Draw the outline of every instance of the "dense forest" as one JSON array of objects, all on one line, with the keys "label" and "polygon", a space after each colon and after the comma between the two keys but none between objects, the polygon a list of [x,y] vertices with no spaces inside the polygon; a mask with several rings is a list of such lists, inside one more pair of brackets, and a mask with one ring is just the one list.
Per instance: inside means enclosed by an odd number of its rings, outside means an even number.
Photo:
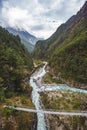
[{"label": "dense forest", "polygon": [[21,82],[27,75],[28,74],[30,73],[33,68],[33,63],[31,58],[28,52],[25,48],[23,44],[21,44],[19,36],[14,36],[4,29],[0,27],[0,88],[5,87],[8,89],[16,91],[16,90],[20,90],[21,88]]},{"label": "dense forest", "polygon": [[50,66],[54,69],[54,73],[58,76],[62,76],[64,78],[69,80],[73,80],[77,82],[87,84],[87,47],[87,0],[86,3],[84,5],[77,14],[71,17],[66,23],[62,24],[52,36],[48,39],[44,41],[38,41],[34,50],[33,55],[36,59],[44,59],[48,60]]},{"label": "dense forest", "polygon": [[14,36],[7,31],[1,27],[0,28],[0,130],[28,130],[32,128],[33,127],[34,119],[34,114],[22,112],[17,112],[14,110],[7,108],[4,107],[4,105],[9,105],[13,106],[18,105],[16,106],[22,105],[20,106],[26,105],[24,106],[34,107],[30,97],[32,90],[32,89],[29,85],[29,75],[33,69],[33,62],[31,57],[27,50],[26,50],[24,46],[20,41],[20,40],[19,36]]}]

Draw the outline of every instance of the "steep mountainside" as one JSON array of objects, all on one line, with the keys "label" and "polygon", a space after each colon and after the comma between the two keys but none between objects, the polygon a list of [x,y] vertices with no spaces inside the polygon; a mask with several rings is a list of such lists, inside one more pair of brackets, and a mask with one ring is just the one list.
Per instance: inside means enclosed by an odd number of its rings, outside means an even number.
[{"label": "steep mountainside", "polygon": [[4,29],[0,27],[0,69],[1,67],[0,72],[0,88],[5,87],[10,88],[8,89],[17,90],[15,89],[19,90],[21,85],[21,82],[25,76],[27,76],[28,73],[32,71],[33,67],[33,62],[28,52],[25,48],[23,44],[21,44],[20,39],[18,36],[14,36]]},{"label": "steep mountainside", "polygon": [[15,35],[19,35],[20,38],[22,43],[23,43],[30,53],[31,52],[32,52],[36,43],[38,39],[34,36],[27,32],[28,31],[17,29],[19,28],[15,29],[10,27],[5,28],[11,33]]},{"label": "steep mountainside", "polygon": [[0,27],[0,130],[27,130],[32,129],[34,122],[34,114],[22,112],[18,112],[3,106],[9,105],[15,106],[13,105],[21,106],[19,105],[23,106],[24,105],[30,107],[34,107],[30,97],[32,90],[28,83],[29,81],[29,75],[31,72],[33,68],[33,62],[28,52],[25,48],[23,44],[21,44],[19,36],[14,36],[4,29]]},{"label": "steep mountainside", "polygon": [[50,60],[49,61],[50,66],[54,69],[54,71],[57,76],[61,76],[66,79],[73,81],[74,79],[74,81],[82,83],[87,84],[87,47],[87,0],[84,5],[77,14],[71,17],[66,23],[62,24],[52,36],[48,39],[44,41],[39,41],[37,42],[33,55],[37,58]]}]

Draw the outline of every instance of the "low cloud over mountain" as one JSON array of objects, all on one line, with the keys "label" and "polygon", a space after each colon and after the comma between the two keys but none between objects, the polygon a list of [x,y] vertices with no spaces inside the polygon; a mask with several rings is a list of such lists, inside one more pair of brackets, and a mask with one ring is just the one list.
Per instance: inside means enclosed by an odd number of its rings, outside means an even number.
[{"label": "low cloud over mountain", "polygon": [[[56,29],[60,24],[65,22],[71,15],[75,14],[83,4],[85,0],[70,0],[66,2],[65,0],[55,0],[57,1],[51,0],[32,0],[34,1],[29,0],[23,1],[25,0],[19,0],[21,1],[15,0],[0,0],[0,19],[4,21],[5,21],[6,25],[12,27],[14,27],[23,28],[32,34],[36,35],[37,37],[41,37],[46,38],[50,36]],[[53,22],[54,21],[56,22]]]}]

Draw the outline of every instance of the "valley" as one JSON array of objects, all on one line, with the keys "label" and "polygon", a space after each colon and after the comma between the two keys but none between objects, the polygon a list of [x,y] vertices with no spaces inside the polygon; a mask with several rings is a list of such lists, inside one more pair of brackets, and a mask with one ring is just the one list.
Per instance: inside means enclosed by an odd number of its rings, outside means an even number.
[{"label": "valley", "polygon": [[33,55],[36,59],[40,59],[47,60],[49,64],[49,65],[57,77],[60,77],[64,79],[75,87],[81,88],[82,85],[84,89],[87,89],[87,59],[86,61],[87,55],[87,1],[86,1],[83,7],[78,11],[76,15],[72,16],[67,22],[58,27],[58,28],[54,34],[49,38],[47,40],[39,41],[37,42],[34,50]]},{"label": "valley", "polygon": [[[41,38],[38,38],[31,34],[23,28],[19,28],[16,26],[11,27],[7,25],[4,28],[0,26],[0,130],[87,130],[87,0],[84,4],[80,10],[74,15],[64,23],[60,25],[57,29],[49,38],[45,40]],[[36,25],[35,27],[38,34],[38,30],[43,28]],[[56,24],[56,20],[51,23]],[[28,11],[25,11],[26,16]],[[34,14],[35,18],[38,16]],[[27,21],[26,26],[29,25]],[[2,20],[3,25],[5,24]],[[38,20],[41,21],[41,19]]]},{"label": "valley", "polygon": [[[76,15],[72,16],[69,20],[60,26],[58,28],[54,34],[49,38],[45,40],[41,41],[41,40],[36,43],[35,48],[33,52],[33,57],[37,59],[45,60],[49,63],[46,69],[47,73],[45,74],[43,78],[37,80],[36,83],[39,87],[39,91],[43,105],[43,108],[47,110],[51,110],[49,109],[60,111],[87,111],[87,104],[86,100],[87,98],[87,94],[84,90],[87,90],[87,39],[87,1],[86,1],[82,8],[78,11]],[[53,130],[86,130],[87,128],[87,118],[85,117],[74,116],[70,117],[71,116],[65,116],[47,115],[48,123],[48,129]],[[80,91],[80,89],[83,89],[83,91]]]},{"label": "valley", "polygon": [[[36,113],[37,111],[37,120],[38,118],[37,126],[37,130],[42,129],[40,130],[51,129],[60,129],[65,130],[69,129],[72,130],[81,128],[82,129],[87,128],[86,121],[87,119],[85,115],[83,114],[87,114],[86,112],[87,108],[87,100],[86,102],[87,96],[87,91],[85,90],[79,90],[79,93],[78,90],[79,89],[73,88],[75,90],[74,93],[71,87],[70,90],[62,90],[61,87],[63,87],[65,85],[63,84],[56,85],[52,87],[52,83],[51,85],[50,83],[48,88],[48,84],[43,84],[40,86],[39,87],[37,83],[38,77],[43,80],[43,77],[46,73],[45,66],[46,68],[46,64],[44,61],[45,65],[44,66],[37,70],[31,75],[30,80],[30,85],[31,85],[33,89],[32,94],[32,100],[35,106],[36,110],[35,109],[28,106],[18,106],[14,108],[18,111],[32,112],[30,113],[34,112]],[[82,114],[79,112],[83,112]],[[60,88],[56,88],[59,87],[60,85]],[[66,85],[65,88],[67,87]],[[58,111],[58,115],[57,113]]]}]

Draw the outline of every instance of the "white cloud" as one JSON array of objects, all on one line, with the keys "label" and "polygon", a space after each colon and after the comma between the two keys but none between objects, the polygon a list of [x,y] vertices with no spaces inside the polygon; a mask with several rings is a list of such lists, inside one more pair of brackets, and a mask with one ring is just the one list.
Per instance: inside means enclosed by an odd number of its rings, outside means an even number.
[{"label": "white cloud", "polygon": [[25,22],[28,18],[28,14],[27,10],[23,10],[19,8],[15,8],[14,7],[10,8],[3,8],[2,11],[3,16],[7,21],[8,19],[9,24],[12,26],[16,25],[20,23],[21,24],[22,23],[23,25],[23,20],[25,20]]},{"label": "white cloud", "polygon": [[[3,0],[3,5],[0,17],[5,21],[6,21],[6,24],[12,27],[17,27],[22,28],[37,36],[38,37],[42,37],[46,38],[50,36],[57,28],[62,22],[64,22],[70,17],[78,11],[79,9],[83,4],[85,0],[71,0],[67,1],[63,0],[55,0],[57,1],[51,0],[18,0]],[[2,14],[2,18],[1,16]]]}]

